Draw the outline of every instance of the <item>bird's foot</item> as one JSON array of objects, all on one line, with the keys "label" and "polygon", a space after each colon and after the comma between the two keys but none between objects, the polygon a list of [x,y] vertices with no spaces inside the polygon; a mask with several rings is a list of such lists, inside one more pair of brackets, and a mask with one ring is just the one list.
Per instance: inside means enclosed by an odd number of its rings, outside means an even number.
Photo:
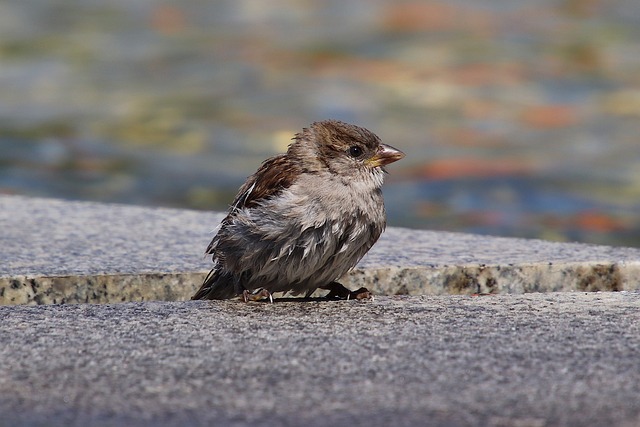
[{"label": "bird's foot", "polygon": [[258,301],[264,298],[268,298],[273,305],[273,297],[271,293],[267,290],[263,288],[261,288],[254,291],[255,292],[250,292],[245,289],[242,294],[242,298],[245,303],[252,301]]},{"label": "bird's foot", "polygon": [[344,299],[348,300],[353,299],[357,300],[368,299],[373,299],[372,293],[367,289],[363,287],[360,288],[355,291],[351,291],[347,288],[341,284],[337,282],[331,282],[331,283],[320,288],[329,290],[329,292],[324,298],[331,299]]},{"label": "bird's foot", "polygon": [[362,287],[354,291],[351,291],[347,297],[347,300],[353,299],[357,300],[368,299],[374,300],[374,296],[373,295],[367,288]]}]

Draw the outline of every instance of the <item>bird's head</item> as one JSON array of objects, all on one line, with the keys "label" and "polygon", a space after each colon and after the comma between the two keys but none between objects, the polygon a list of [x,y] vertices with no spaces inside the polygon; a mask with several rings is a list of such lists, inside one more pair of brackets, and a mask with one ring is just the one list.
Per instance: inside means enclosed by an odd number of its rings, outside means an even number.
[{"label": "bird's head", "polygon": [[303,167],[310,171],[320,172],[327,170],[345,179],[355,179],[359,176],[380,176],[380,184],[385,165],[392,163],[403,158],[405,155],[402,151],[381,142],[377,135],[366,129],[361,127],[335,120],[327,120],[313,123],[309,128],[305,128],[302,133],[296,135],[294,143],[289,147],[289,154],[295,156],[300,159]]}]

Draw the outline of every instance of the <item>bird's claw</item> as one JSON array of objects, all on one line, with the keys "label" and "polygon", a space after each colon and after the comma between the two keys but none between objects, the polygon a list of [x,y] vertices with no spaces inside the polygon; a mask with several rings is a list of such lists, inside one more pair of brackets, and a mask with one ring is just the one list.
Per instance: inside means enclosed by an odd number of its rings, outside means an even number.
[{"label": "bird's claw", "polygon": [[355,291],[351,291],[338,282],[333,282],[328,285],[322,288],[327,290],[328,288],[329,292],[324,298],[331,299],[344,299],[349,300],[354,299],[356,300],[369,299],[373,300],[373,296],[371,292],[367,289],[363,287],[360,288]]},{"label": "bird's claw", "polygon": [[273,304],[274,300],[272,294],[267,290],[263,288],[257,290],[252,293],[245,289],[242,294],[242,298],[245,303],[247,303],[250,301],[258,301],[264,298],[268,298],[270,303]]},{"label": "bird's claw", "polygon": [[361,287],[355,291],[351,291],[347,297],[347,300],[352,299],[358,300],[369,299],[373,300],[373,294],[367,289],[363,287]]}]

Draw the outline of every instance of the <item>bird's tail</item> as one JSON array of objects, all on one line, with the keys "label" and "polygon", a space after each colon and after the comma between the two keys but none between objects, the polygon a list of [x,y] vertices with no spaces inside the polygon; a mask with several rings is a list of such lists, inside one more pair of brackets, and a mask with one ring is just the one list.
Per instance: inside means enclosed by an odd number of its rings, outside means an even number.
[{"label": "bird's tail", "polygon": [[231,275],[222,273],[219,269],[214,268],[209,272],[199,290],[192,296],[191,300],[212,299],[227,299],[235,297],[238,294],[236,293],[233,279]]}]

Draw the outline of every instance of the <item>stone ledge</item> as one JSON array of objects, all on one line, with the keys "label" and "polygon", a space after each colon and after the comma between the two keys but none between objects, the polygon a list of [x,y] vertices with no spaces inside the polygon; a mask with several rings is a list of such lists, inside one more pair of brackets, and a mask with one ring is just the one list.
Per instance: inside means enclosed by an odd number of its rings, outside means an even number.
[{"label": "stone ledge", "polygon": [[[2,227],[0,255],[3,261],[0,267],[0,304],[98,303],[152,300],[184,300],[189,298],[200,284],[210,265],[203,252],[223,214],[192,211],[9,196],[0,196],[0,223]],[[390,227],[356,268],[343,279],[345,285],[355,288],[365,286],[378,294],[436,294],[515,293],[562,291],[615,291],[640,289],[640,249],[611,247],[415,230]]]},{"label": "stone ledge", "polygon": [[32,306],[0,306],[0,343],[0,361],[3,371],[0,381],[0,425],[16,427],[73,426],[195,427],[217,425],[242,426],[452,426],[539,426],[628,427],[640,425],[640,371],[638,365],[640,293],[636,292],[563,293],[481,296],[382,296],[371,301],[245,303],[231,301],[143,302],[112,304],[77,304]]}]

